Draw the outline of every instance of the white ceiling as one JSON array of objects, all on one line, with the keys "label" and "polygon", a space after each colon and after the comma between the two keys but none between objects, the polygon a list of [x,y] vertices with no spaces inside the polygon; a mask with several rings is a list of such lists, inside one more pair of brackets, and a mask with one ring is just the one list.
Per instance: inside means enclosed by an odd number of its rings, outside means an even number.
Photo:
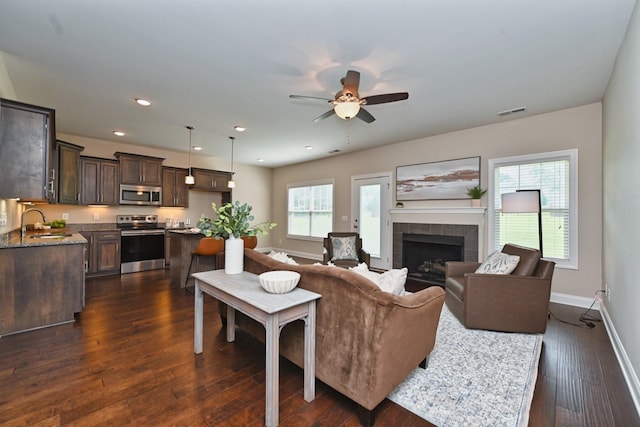
[{"label": "white ceiling", "polygon": [[[635,0],[418,0],[408,1],[322,0],[253,0],[237,1],[205,0],[1,0],[0,5],[0,52],[18,101],[56,108],[58,132],[134,144],[188,151],[188,134],[184,125],[194,125],[193,144],[204,146],[204,153],[226,159],[230,157],[229,135],[236,136],[235,161],[272,167],[328,156],[333,149],[348,152],[601,101]],[[315,124],[312,120],[330,108],[323,102],[289,100],[289,93],[330,98],[341,88],[339,80],[351,69],[361,72],[360,96],[407,91],[409,100],[366,107],[378,119],[370,125],[356,118],[347,122],[334,116]],[[527,112],[500,118],[495,113],[525,106]],[[132,102],[135,97],[148,98],[154,105],[145,109]],[[248,127],[246,133],[234,133],[234,124]],[[128,133],[118,139],[110,132],[117,129]]]}]

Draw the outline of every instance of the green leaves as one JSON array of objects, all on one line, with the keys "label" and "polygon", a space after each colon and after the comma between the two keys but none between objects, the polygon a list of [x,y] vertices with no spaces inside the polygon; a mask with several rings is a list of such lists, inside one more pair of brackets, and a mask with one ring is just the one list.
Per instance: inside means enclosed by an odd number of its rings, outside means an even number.
[{"label": "green leaves", "polygon": [[238,238],[242,236],[259,236],[268,234],[268,230],[272,229],[278,224],[267,221],[252,226],[250,222],[256,220],[251,213],[253,207],[245,203],[241,204],[238,200],[234,203],[226,203],[218,207],[212,202],[212,208],[217,217],[213,219],[204,216],[200,218],[197,224],[203,234],[208,237],[212,236],[226,239],[232,236]]}]

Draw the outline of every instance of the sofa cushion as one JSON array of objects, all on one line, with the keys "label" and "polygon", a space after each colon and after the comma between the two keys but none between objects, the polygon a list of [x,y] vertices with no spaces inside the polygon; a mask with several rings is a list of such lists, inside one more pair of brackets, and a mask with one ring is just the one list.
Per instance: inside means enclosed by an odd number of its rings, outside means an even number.
[{"label": "sofa cushion", "polygon": [[332,255],[332,261],[341,260],[358,260],[358,256],[356,244],[356,236],[348,236],[346,237],[331,237]]},{"label": "sofa cushion", "polygon": [[501,252],[511,255],[519,256],[520,260],[516,268],[512,274],[522,276],[533,276],[541,257],[539,250],[511,244],[505,244]]},{"label": "sofa cushion", "polygon": [[516,268],[519,262],[520,257],[516,255],[511,255],[498,251],[493,251],[477,269],[475,272],[482,274],[511,274]]}]

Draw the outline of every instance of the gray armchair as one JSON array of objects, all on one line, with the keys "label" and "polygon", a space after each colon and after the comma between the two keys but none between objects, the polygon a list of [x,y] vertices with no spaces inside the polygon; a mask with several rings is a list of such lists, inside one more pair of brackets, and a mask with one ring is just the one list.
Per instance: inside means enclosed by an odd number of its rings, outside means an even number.
[{"label": "gray armchair", "polygon": [[551,286],[555,263],[540,258],[540,251],[507,243],[502,249],[503,253],[520,256],[520,260],[516,269],[510,274],[505,275],[495,274],[479,274],[474,272],[481,263],[471,262],[447,262],[445,274],[445,304],[466,328],[510,332],[533,333],[544,333],[546,329]]}]

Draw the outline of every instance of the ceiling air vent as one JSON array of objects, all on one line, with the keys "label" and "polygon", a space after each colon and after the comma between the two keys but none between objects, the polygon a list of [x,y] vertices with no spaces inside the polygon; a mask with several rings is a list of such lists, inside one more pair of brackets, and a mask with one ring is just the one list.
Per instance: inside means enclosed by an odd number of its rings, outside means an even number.
[{"label": "ceiling air vent", "polygon": [[496,113],[498,115],[496,116],[502,117],[507,116],[513,114],[520,113],[526,111],[526,107],[519,107],[517,108],[511,109]]},{"label": "ceiling air vent", "polygon": [[340,152],[340,150],[339,149],[335,149],[331,151],[329,151],[329,154],[335,154]]}]

